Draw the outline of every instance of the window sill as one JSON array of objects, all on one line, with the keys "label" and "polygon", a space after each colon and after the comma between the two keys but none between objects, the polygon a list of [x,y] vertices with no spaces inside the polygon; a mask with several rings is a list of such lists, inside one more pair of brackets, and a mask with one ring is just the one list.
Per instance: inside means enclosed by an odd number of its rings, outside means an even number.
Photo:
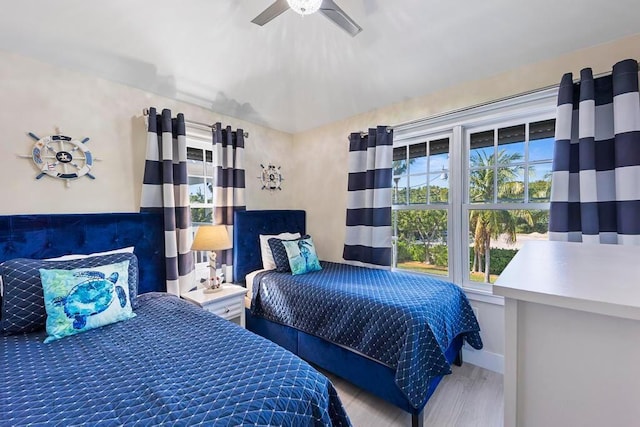
[{"label": "window sill", "polygon": [[495,295],[489,290],[482,290],[475,288],[464,286],[462,288],[469,299],[473,301],[478,301],[491,304],[497,305],[504,306],[504,297]]}]

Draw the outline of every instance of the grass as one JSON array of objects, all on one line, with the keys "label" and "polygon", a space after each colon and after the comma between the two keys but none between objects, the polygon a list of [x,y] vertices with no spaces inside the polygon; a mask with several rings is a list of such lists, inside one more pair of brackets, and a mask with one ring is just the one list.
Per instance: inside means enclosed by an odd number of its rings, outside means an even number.
[{"label": "grass", "polygon": [[[474,282],[486,283],[484,281],[484,273],[479,272],[481,273],[470,272],[470,280]],[[495,283],[495,282],[499,276],[500,275],[490,274],[490,282],[491,284]]]},{"label": "grass", "polygon": [[396,268],[426,273],[445,276],[449,275],[447,267],[439,266],[428,264],[418,261],[406,261],[408,262],[398,263]]},{"label": "grass", "polygon": [[[398,263],[396,268],[431,274],[444,276],[448,276],[448,271],[447,267],[428,264],[418,261],[406,261],[408,262]],[[478,273],[470,272],[470,281],[484,283],[484,273]],[[499,276],[499,275],[490,274],[490,283],[494,283]]]}]

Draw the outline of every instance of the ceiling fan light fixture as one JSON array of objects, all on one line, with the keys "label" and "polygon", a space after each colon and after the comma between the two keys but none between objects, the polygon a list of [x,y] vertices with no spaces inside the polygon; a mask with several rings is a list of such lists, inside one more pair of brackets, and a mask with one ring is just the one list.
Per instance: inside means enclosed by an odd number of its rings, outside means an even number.
[{"label": "ceiling fan light fixture", "polygon": [[323,0],[287,0],[289,7],[297,13],[301,15],[308,15],[314,13],[319,10]]}]

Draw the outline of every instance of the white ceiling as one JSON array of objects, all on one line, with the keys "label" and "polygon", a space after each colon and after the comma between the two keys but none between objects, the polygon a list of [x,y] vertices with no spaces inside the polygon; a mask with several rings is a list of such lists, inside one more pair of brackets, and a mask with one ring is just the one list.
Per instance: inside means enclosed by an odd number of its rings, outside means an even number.
[{"label": "white ceiling", "polygon": [[640,1],[636,0],[335,0],[365,30],[353,39],[321,14],[302,17],[289,10],[262,28],[250,23],[272,0],[54,0],[0,0],[0,48],[79,70],[176,99],[195,103],[225,114],[293,133],[299,132],[409,98],[420,96],[464,81],[478,79],[561,54],[640,32]]}]

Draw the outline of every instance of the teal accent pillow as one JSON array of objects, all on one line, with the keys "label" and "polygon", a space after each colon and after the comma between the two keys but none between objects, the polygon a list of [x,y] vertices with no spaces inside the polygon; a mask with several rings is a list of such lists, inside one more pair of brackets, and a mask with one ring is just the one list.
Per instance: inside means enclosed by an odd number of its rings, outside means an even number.
[{"label": "teal accent pillow", "polygon": [[47,314],[46,325],[47,336],[45,343],[102,326],[132,318],[136,316],[132,310],[128,284],[128,275],[129,261],[95,267],[69,270],[50,269],[39,269],[43,289],[45,308]]},{"label": "teal accent pillow", "polygon": [[280,272],[291,272],[290,264],[289,262],[288,255],[282,243],[283,241],[287,240],[292,241],[296,241],[301,238],[303,239],[310,237],[307,235],[299,237],[292,239],[288,239],[272,238],[268,239],[268,244],[271,250],[274,262],[276,266],[275,271]]},{"label": "teal accent pillow", "polygon": [[287,254],[292,274],[297,275],[321,270],[322,269],[316,253],[312,238],[308,236],[306,236],[300,239],[291,241],[282,241],[282,242]]}]

